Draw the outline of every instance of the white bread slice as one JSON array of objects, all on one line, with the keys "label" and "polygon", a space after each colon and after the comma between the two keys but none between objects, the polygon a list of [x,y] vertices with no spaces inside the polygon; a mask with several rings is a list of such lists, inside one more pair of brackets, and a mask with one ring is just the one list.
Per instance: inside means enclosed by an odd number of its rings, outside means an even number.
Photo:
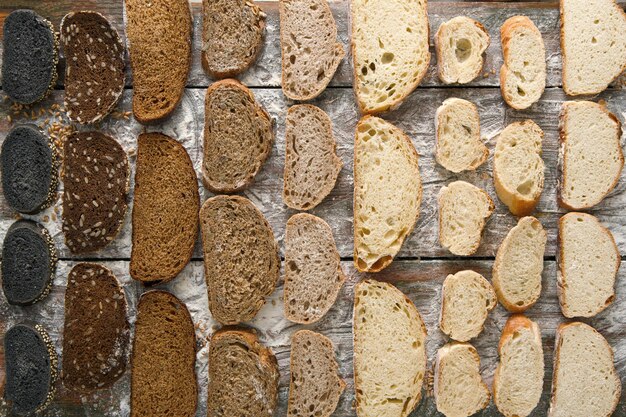
[{"label": "white bread slice", "polygon": [[544,91],[546,82],[546,54],[543,39],[541,34],[533,22],[527,16],[515,16],[506,20],[501,27],[501,39],[504,62],[500,71],[500,84],[502,96],[509,106],[516,109],[526,109],[539,100]]},{"label": "white bread slice", "polygon": [[480,138],[480,121],[477,107],[472,103],[466,100],[455,98],[447,98],[437,110],[435,118],[436,144],[436,152],[435,156],[438,163],[448,170],[456,173],[466,170],[474,170],[485,162],[490,152]]},{"label": "white bread slice", "polygon": [[507,321],[502,333],[498,348],[500,358],[493,381],[493,399],[499,411],[506,417],[525,417],[531,414],[538,404],[543,390],[544,374],[544,361],[541,334],[538,324],[519,314],[514,314]]},{"label": "white bread slice", "polygon": [[565,317],[591,317],[606,309],[615,299],[615,282],[621,259],[619,251],[611,232],[600,223],[596,217],[585,213],[570,212],[559,219],[558,238],[559,243],[558,258],[557,289],[562,312]]},{"label": "white bread slice", "polygon": [[359,107],[362,112],[368,114],[378,113],[397,107],[418,85],[426,73],[430,61],[429,42],[429,28],[427,10],[427,0],[351,0],[352,42],[352,53],[354,69],[354,87]]},{"label": "white bread slice", "polygon": [[561,144],[560,159],[561,177],[559,185],[559,201],[562,206],[570,210],[580,210],[590,208],[602,201],[607,194],[617,185],[624,165],[624,158],[620,140],[622,133],[621,124],[618,118],[607,110],[604,103],[596,103],[588,101],[568,101],[563,104],[559,122]]},{"label": "white bread slice", "polygon": [[437,410],[447,417],[468,417],[487,407],[490,400],[490,391],[480,375],[480,358],[475,348],[469,343],[452,342],[447,344],[438,350],[435,367],[434,382],[434,393]]},{"label": "white bread slice", "polygon": [[615,0],[560,0],[561,33],[561,47],[563,59],[563,67],[562,74],[564,91],[569,95],[598,94],[607,88],[609,84],[623,72],[626,67],[626,15],[620,6],[616,4]]},{"label": "white bread slice", "polygon": [[493,170],[494,185],[498,196],[503,203],[507,206],[513,215],[522,216],[532,213],[539,201],[544,186],[544,163],[541,156],[542,148],[543,132],[540,127],[531,120],[511,123],[498,136],[494,157]]},{"label": "white bread slice", "polygon": [[354,376],[356,396],[356,411],[358,417],[407,417],[419,402],[426,369],[426,341],[427,331],[420,315],[412,302],[400,291],[391,284],[370,280],[365,280],[356,285],[355,290],[353,321],[354,347]]},{"label": "white bread slice", "polygon": [[456,83],[463,84],[468,83],[478,77],[483,67],[484,60],[483,55],[490,43],[490,38],[488,32],[480,22],[465,16],[457,16],[448,21],[441,24],[434,38],[437,56],[438,75],[441,81],[446,84]]},{"label": "white bread slice", "polygon": [[486,221],[492,214],[495,207],[493,201],[485,191],[473,185],[463,181],[455,181],[441,188],[438,196],[439,214],[439,240],[441,245],[455,255],[468,256],[476,252],[479,246]]},{"label": "white bread slice", "polygon": [[619,401],[621,393],[621,382],[615,368],[612,348],[603,336],[592,327],[579,321],[560,325],[556,332],[552,395],[548,417],[608,417],[612,415]]},{"label": "white bread slice", "polygon": [[547,234],[540,222],[535,217],[524,217],[519,220],[517,225],[511,229],[498,249],[493,268],[492,282],[499,301],[509,312],[522,312],[534,305],[540,296],[542,288],[543,259],[547,240]]},{"label": "white bread slice", "polygon": [[442,289],[442,297],[439,324],[442,332],[457,341],[466,342],[479,335],[483,330],[485,321],[489,313],[497,304],[496,294],[492,286],[483,276],[472,270],[464,270],[452,275],[448,275],[444,281]]},{"label": "white bread slice", "polygon": [[354,260],[356,268],[362,272],[378,272],[390,264],[402,245],[405,239],[412,231],[419,216],[422,194],[422,186],[418,163],[418,155],[409,137],[396,127],[382,119],[370,116],[366,116],[357,123],[354,151]]}]

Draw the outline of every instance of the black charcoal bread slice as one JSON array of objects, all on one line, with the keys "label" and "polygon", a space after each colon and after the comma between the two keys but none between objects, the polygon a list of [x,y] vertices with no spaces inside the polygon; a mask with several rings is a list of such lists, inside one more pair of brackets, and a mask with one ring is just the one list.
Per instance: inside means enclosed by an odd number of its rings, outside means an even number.
[{"label": "black charcoal bread slice", "polygon": [[38,101],[46,97],[56,84],[57,76],[56,66],[58,61],[58,39],[52,23],[30,10],[19,9],[9,14],[4,21],[3,36],[2,79],[2,89],[13,101],[23,104],[30,104]]},{"label": "black charcoal bread slice", "polygon": [[57,199],[58,171],[59,160],[57,149],[51,139],[47,137],[34,125],[27,124],[17,126],[10,131],[3,143],[0,157],[3,192],[7,203],[12,209],[24,213],[35,213],[51,205]]},{"label": "black charcoal bread slice", "polygon": [[78,392],[86,394],[112,385],[125,371],[128,358],[128,350],[130,334],[125,295],[117,279],[109,269],[97,263],[79,263],[74,266],[69,274],[65,296],[65,315],[63,339],[62,378],[65,387]]},{"label": "black charcoal bread slice", "polygon": [[63,179],[64,184],[63,203],[63,231],[68,248],[74,253],[84,253],[93,252],[103,248],[113,240],[123,224],[127,206],[127,197],[129,186],[130,169],[126,153],[116,140],[99,132],[77,132],[68,136],[64,144]]},{"label": "black charcoal bread slice", "polygon": [[38,325],[32,327],[25,324],[18,324],[9,329],[4,336],[4,352],[6,379],[6,383],[4,391],[4,398],[10,405],[13,414],[23,415],[41,411],[47,407],[54,397],[55,391],[54,385],[57,377],[58,358],[52,340],[42,326]]},{"label": "black charcoal bread slice", "polygon": [[105,17],[98,13],[90,11],[69,12],[61,21],[61,39],[66,60],[65,79],[65,94],[64,105],[70,120],[85,124],[96,123],[101,120],[114,109],[124,90],[125,76],[124,46],[117,32]]}]

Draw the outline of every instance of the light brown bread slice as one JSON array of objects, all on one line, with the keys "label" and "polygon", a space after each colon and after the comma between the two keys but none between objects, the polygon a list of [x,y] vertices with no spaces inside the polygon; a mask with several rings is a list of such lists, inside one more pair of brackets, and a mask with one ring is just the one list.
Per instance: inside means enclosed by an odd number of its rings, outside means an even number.
[{"label": "light brown bread slice", "polygon": [[365,280],[356,285],[353,318],[354,350],[354,376],[356,395],[356,410],[358,417],[407,417],[421,400],[421,392],[426,370],[426,343],[427,331],[420,315],[414,305],[404,294],[391,284],[372,280]]},{"label": "light brown bread slice", "polygon": [[314,208],[331,192],[334,187],[343,163],[336,153],[336,142],[333,134],[331,121],[327,114],[316,106],[304,104],[291,106],[288,110],[286,119],[284,184],[283,193],[283,199],[286,205],[297,210],[308,210]]},{"label": "light brown bread slice", "polygon": [[332,342],[324,335],[307,330],[301,330],[293,334],[291,346],[290,369],[291,376],[290,381],[287,417],[330,417],[336,408],[341,395],[345,388],[346,384],[338,375],[339,371]]}]

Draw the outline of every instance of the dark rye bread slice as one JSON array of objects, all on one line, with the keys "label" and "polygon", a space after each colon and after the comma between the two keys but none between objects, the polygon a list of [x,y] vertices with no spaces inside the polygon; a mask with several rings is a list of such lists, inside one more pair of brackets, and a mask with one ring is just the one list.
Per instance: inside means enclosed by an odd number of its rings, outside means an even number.
[{"label": "dark rye bread slice", "polygon": [[285,204],[291,208],[299,210],[309,210],[318,205],[332,190],[343,165],[342,161],[336,154],[336,142],[333,134],[331,120],[324,111],[313,105],[304,104],[291,106],[288,110],[286,119],[284,184],[283,197]]},{"label": "dark rye bread slice", "polygon": [[66,60],[65,79],[65,94],[64,105],[70,120],[84,124],[96,123],[101,120],[113,110],[122,95],[125,82],[125,73],[124,46],[117,32],[105,17],[98,13],[90,11],[69,12],[61,21],[61,39]]},{"label": "dark rye bread slice", "polygon": [[209,301],[209,309],[214,318],[224,324],[235,324],[251,320],[263,306],[266,297],[273,292],[279,276],[280,262],[277,245],[271,227],[261,212],[248,199],[238,196],[216,196],[207,200],[200,211],[205,272]]},{"label": "dark rye bread slice", "polygon": [[38,101],[46,97],[56,84],[57,76],[56,66],[58,62],[58,37],[51,22],[35,13],[34,11],[21,9],[11,12],[4,21],[3,34],[2,83],[2,89],[13,101],[24,104],[30,104]]},{"label": "dark rye bread slice", "polygon": [[207,74],[213,78],[222,78],[233,77],[243,72],[254,63],[262,47],[265,24],[265,15],[260,8],[248,0],[203,0],[203,8],[202,17],[203,21],[202,44],[202,65]]},{"label": "dark rye bread slice", "polygon": [[53,399],[55,394],[55,385],[57,378],[58,357],[51,339],[45,329],[39,325],[32,326],[24,324],[18,324],[9,329],[4,336],[4,354],[6,378],[4,389],[4,397],[13,413],[19,415],[29,414],[43,411]]},{"label": "dark rye bread slice", "polygon": [[187,307],[176,296],[164,291],[148,291],[139,298],[131,363],[131,417],[188,417],[195,416],[198,399],[198,390],[195,371],[196,345],[194,325]]},{"label": "dark rye bread slice", "polygon": [[272,351],[261,344],[255,334],[249,330],[234,328],[224,328],[214,333],[210,341],[209,356],[209,380],[207,406],[207,415],[211,417],[223,416],[228,417],[248,416],[261,417],[272,417],[277,405],[279,374],[277,361]]},{"label": "dark rye bread slice", "polygon": [[204,149],[202,166],[203,182],[206,188],[215,193],[233,193],[246,187],[251,183],[270,153],[274,139],[273,123],[269,115],[256,101],[251,91],[237,81],[230,79],[214,83],[207,90],[205,101]]},{"label": "dark rye bread slice", "polygon": [[63,177],[64,186],[63,201],[63,224],[62,228],[68,248],[74,253],[88,253],[102,249],[112,241],[122,227],[127,207],[127,196],[129,188],[130,169],[126,153],[115,139],[96,131],[89,132],[75,132],[67,137],[64,144]]},{"label": "dark rye bread slice", "polygon": [[3,192],[7,203],[12,209],[24,213],[35,213],[51,205],[57,199],[58,171],[59,159],[58,150],[50,138],[45,136],[35,125],[26,124],[14,127],[6,137],[2,145],[1,158],[1,169]]},{"label": "dark rye bread slice", "polygon": [[109,387],[124,373],[126,366],[130,334],[125,295],[117,279],[110,270],[101,265],[93,263],[80,263],[75,265],[69,273],[65,297],[65,315],[63,335],[62,378],[65,387],[78,392],[86,394],[98,389]]},{"label": "dark rye bread slice", "polygon": [[183,94],[191,62],[192,22],[191,10],[188,0],[125,0],[126,18],[126,33],[133,79],[133,116],[141,123],[154,123],[166,117],[175,109]]},{"label": "dark rye bread slice", "polygon": [[177,276],[191,258],[198,231],[198,214],[200,207],[200,202],[197,179],[191,159],[184,148],[178,141],[160,133],[145,133],[139,135],[135,177],[134,202],[132,214],[132,249],[130,263],[130,275],[134,279],[148,283],[169,281]]},{"label": "dark rye bread slice", "polygon": [[1,269],[2,275],[2,289],[9,304],[16,305],[31,305],[45,298],[49,293],[55,273],[58,258],[54,242],[46,228],[33,221],[27,220],[20,220],[11,225],[3,241]]},{"label": "dark rye bread slice", "polygon": [[337,250],[330,226],[322,219],[306,213],[301,213],[293,216],[288,220],[285,235],[285,260],[284,305],[285,317],[293,322],[305,324],[313,323],[321,319],[333,305],[342,286],[345,281],[345,276],[341,268],[340,256]]}]

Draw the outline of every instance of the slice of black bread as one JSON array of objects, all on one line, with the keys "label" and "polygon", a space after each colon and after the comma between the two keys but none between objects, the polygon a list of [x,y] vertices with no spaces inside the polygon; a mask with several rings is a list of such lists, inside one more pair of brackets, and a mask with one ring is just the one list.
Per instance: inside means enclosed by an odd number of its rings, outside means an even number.
[{"label": "slice of black bread", "polygon": [[51,139],[47,137],[34,125],[27,124],[14,127],[9,133],[2,144],[1,158],[1,169],[3,192],[7,203],[12,209],[24,213],[35,213],[51,205],[57,199],[58,171],[59,160],[57,149]]},{"label": "slice of black bread", "polygon": [[251,91],[237,81],[230,79],[214,83],[207,90],[205,101],[204,149],[202,166],[203,182],[206,188],[215,193],[233,193],[246,187],[251,183],[270,153],[274,139],[273,124],[268,113],[257,103]]},{"label": "slice of black bread", "polygon": [[248,0],[203,0],[203,8],[202,17],[203,21],[202,44],[202,65],[207,74],[213,78],[222,78],[233,77],[246,70],[256,59],[262,47],[265,24],[265,15],[258,6]]},{"label": "slice of black bread", "polygon": [[85,253],[97,251],[110,243],[122,227],[127,207],[127,197],[129,186],[130,169],[127,156],[120,144],[115,139],[96,131],[89,132],[76,132],[67,137],[64,144],[63,179],[64,184],[63,203],[63,224],[62,228],[68,248],[74,253]]},{"label": "slice of black bread", "polygon": [[65,387],[81,393],[89,393],[95,390],[111,386],[124,373],[126,366],[130,332],[127,316],[127,306],[124,292],[117,279],[110,270],[100,264],[90,263],[77,263],[69,273],[65,295],[65,315],[63,335],[62,378]]},{"label": "slice of black bread", "polygon": [[133,116],[141,123],[154,123],[166,117],[175,109],[183,94],[191,62],[192,18],[190,6],[187,0],[125,0],[126,29],[133,80]]},{"label": "slice of black bread", "polygon": [[279,276],[280,262],[277,245],[272,229],[263,215],[250,200],[239,196],[216,196],[207,200],[203,205],[200,214],[206,283],[208,291],[210,312],[214,318],[224,324],[235,324],[251,320],[263,306],[266,297],[273,292]]},{"label": "slice of black bread", "polygon": [[132,278],[145,282],[164,282],[175,278],[191,258],[198,231],[198,216],[200,201],[197,179],[191,159],[184,148],[178,141],[160,133],[139,134],[135,179],[134,199],[132,215],[132,249],[130,263],[130,274]]},{"label": "slice of black bread", "polygon": [[1,269],[2,273],[2,288],[5,296],[10,304],[17,305],[28,305],[33,304],[45,298],[49,293],[56,269],[57,261],[57,253],[54,243],[47,229],[34,221],[26,220],[20,220],[11,225],[3,241]]},{"label": "slice of black bread", "polygon": [[2,81],[2,89],[13,101],[23,104],[30,104],[45,98],[54,87],[57,79],[56,67],[58,60],[58,39],[52,23],[31,10],[20,9],[12,12],[4,19],[3,36]]},{"label": "slice of black bread", "polygon": [[39,325],[32,326],[24,324],[19,324],[10,328],[4,336],[4,354],[6,378],[6,383],[4,389],[4,398],[10,405],[12,412],[19,415],[30,414],[44,410],[54,398],[57,373],[58,360],[56,351],[51,339],[43,327]]},{"label": "slice of black bread", "polygon": [[279,374],[277,361],[272,351],[261,344],[255,334],[249,330],[234,328],[224,328],[214,333],[210,341],[209,356],[209,380],[207,406],[207,415],[212,417],[220,416],[229,417],[242,416],[269,417],[273,416],[277,405]]},{"label": "slice of black bread", "polygon": [[101,120],[113,110],[122,95],[124,89],[125,75],[124,46],[117,32],[105,17],[98,13],[90,11],[69,12],[61,21],[61,39],[66,60],[65,79],[65,94],[64,105],[70,120],[80,123],[96,123]]},{"label": "slice of black bread", "polygon": [[131,364],[131,417],[195,417],[198,398],[198,390],[195,371],[196,345],[194,325],[186,305],[173,295],[164,291],[148,291],[139,298]]}]

